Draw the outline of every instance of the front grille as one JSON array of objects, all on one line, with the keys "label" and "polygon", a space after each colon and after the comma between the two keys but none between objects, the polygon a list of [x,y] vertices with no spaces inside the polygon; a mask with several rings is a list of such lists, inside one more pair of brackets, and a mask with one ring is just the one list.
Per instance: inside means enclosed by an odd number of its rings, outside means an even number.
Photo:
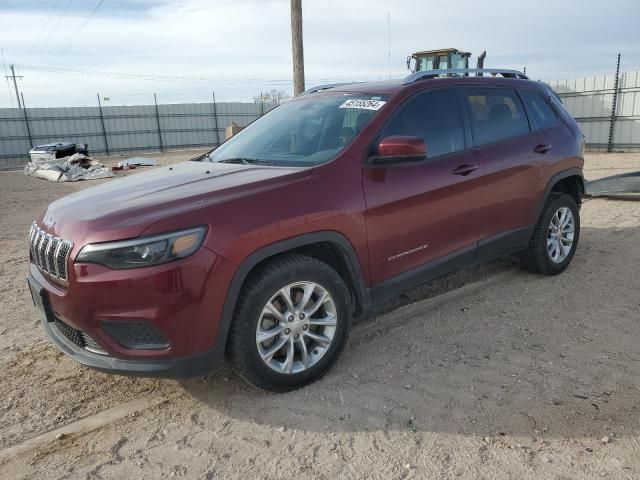
[{"label": "front grille", "polygon": [[55,318],[55,325],[59,332],[72,343],[77,346],[91,352],[103,355],[107,355],[107,354],[94,339],[87,334],[67,324],[58,318]]},{"label": "front grille", "polygon": [[107,355],[107,352],[91,337],[83,332],[81,332],[82,339],[83,339],[85,351],[86,350],[96,354]]},{"label": "front grille", "polygon": [[147,321],[141,320],[132,320],[130,321],[101,321],[101,325],[102,329],[121,345],[129,349],[164,349],[169,347],[169,342],[159,330],[152,324]]},{"label": "front grille", "polygon": [[57,318],[56,318],[54,323],[58,330],[72,343],[81,348],[84,348],[85,344],[82,336],[80,331],[74,328]]},{"label": "front grille", "polygon": [[68,279],[67,270],[67,262],[73,243],[48,234],[34,222],[31,227],[29,236],[29,240],[31,255],[34,263],[38,266],[40,270],[55,278],[66,281]]}]

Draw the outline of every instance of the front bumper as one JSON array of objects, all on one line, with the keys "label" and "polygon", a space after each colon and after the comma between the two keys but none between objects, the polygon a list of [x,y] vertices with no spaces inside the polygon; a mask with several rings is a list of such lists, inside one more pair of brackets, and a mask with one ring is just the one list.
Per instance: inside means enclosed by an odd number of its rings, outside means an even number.
[{"label": "front bumper", "polygon": [[[185,259],[158,266],[125,271],[110,270],[99,265],[70,265],[68,283],[65,288],[50,281],[34,263],[30,264],[29,282],[35,291],[41,291],[44,305],[38,307],[41,312],[43,329],[56,346],[79,363],[99,370],[126,375],[183,378],[206,374],[222,364],[224,356],[224,339],[220,333],[220,320],[228,286],[235,270],[231,263],[202,247],[197,253]],[[125,327],[133,325],[146,324],[167,342],[160,345],[135,344],[117,335],[114,327]],[[150,338],[143,333],[137,337]]]},{"label": "front bumper", "polygon": [[57,328],[53,322],[47,321],[46,317],[42,316],[41,324],[45,332],[52,342],[63,352],[77,362],[83,365],[100,371],[124,375],[147,377],[178,378],[188,378],[205,375],[222,365],[224,358],[223,350],[215,348],[204,352],[187,357],[173,359],[159,360],[148,359],[144,360],[132,360],[120,359],[106,355],[96,354],[79,347],[70,342]]}]

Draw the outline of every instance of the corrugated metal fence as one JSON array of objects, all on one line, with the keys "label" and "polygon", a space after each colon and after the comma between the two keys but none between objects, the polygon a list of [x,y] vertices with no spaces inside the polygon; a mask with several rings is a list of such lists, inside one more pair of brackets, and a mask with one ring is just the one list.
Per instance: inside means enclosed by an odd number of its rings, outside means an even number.
[{"label": "corrugated metal fence", "polygon": [[579,123],[585,135],[588,148],[593,151],[640,151],[640,71],[620,73],[617,92],[615,88],[615,74],[549,82],[562,99],[567,109]]},{"label": "corrugated metal fence", "polygon": [[20,168],[26,163],[31,145],[36,145],[57,142],[88,143],[91,154],[121,153],[141,151],[155,151],[216,145],[224,140],[224,129],[233,122],[241,126],[247,125],[268,110],[268,106],[258,103],[200,103],[196,104],[174,104],[156,105],[132,106],[117,106],[97,107],[47,108],[7,109],[0,109],[0,170]]},{"label": "corrugated metal fence", "polygon": [[[223,140],[225,128],[233,122],[243,127],[266,111],[267,107],[260,103],[200,103],[158,105],[130,106],[87,107],[57,108],[0,109],[0,170],[22,168],[28,158],[27,153],[32,145],[63,141],[89,144],[90,152],[99,154],[162,150],[216,145]],[[585,134],[588,148],[597,151],[640,151],[640,71],[621,73],[616,91],[615,86],[615,74],[549,82],[559,94],[570,113],[576,118]],[[612,115],[613,105],[616,112]]]}]

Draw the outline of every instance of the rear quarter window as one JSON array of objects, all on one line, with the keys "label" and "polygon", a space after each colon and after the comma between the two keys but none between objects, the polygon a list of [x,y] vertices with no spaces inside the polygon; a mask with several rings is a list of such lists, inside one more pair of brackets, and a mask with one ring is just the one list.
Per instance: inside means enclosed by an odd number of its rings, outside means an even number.
[{"label": "rear quarter window", "polygon": [[520,94],[524,101],[529,112],[532,117],[537,129],[542,129],[550,127],[554,125],[558,122],[558,116],[547,100],[542,95],[537,92],[529,90],[520,90]]}]

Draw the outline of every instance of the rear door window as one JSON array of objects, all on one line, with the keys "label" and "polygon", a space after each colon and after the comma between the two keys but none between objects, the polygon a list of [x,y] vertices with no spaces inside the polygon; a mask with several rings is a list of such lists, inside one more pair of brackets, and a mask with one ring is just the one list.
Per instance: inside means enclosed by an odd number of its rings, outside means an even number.
[{"label": "rear door window", "polygon": [[484,145],[528,133],[530,129],[527,117],[522,103],[515,90],[504,88],[464,88],[466,95],[474,140],[475,145]]},{"label": "rear door window", "polygon": [[459,151],[465,148],[463,119],[457,94],[453,89],[441,89],[418,94],[411,98],[396,111],[389,122],[383,127],[380,139],[395,135],[419,137],[423,139],[427,146],[427,158],[435,157]]},{"label": "rear door window", "polygon": [[558,118],[556,113],[544,97],[537,92],[530,90],[520,90],[519,92],[528,109],[535,123],[536,128],[541,129],[547,128],[552,126],[558,122]]}]

